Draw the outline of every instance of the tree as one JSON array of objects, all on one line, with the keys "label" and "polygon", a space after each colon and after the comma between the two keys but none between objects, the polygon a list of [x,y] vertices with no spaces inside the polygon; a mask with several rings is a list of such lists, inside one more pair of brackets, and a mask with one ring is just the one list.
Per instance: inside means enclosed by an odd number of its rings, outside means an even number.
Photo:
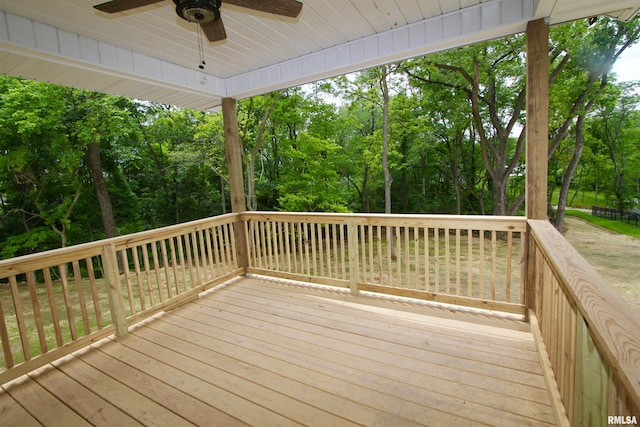
[{"label": "tree", "polygon": [[286,211],[348,212],[347,197],[343,188],[340,175],[336,166],[340,164],[339,158],[342,153],[340,146],[330,141],[318,138],[304,131],[299,135],[296,146],[290,145],[284,154],[291,162],[288,173],[284,176],[278,187],[278,192],[283,195],[279,198],[279,208]]},{"label": "tree", "polygon": [[269,136],[267,135],[269,118],[278,101],[282,95],[282,92],[275,92],[267,95],[253,97],[241,104],[239,116],[240,126],[240,136],[244,150],[244,162],[246,174],[247,196],[247,210],[257,210],[258,206],[256,192],[256,183],[259,178],[256,178],[256,160],[265,141]]},{"label": "tree", "polygon": [[[0,181],[5,207],[5,215],[17,215],[25,233],[44,226],[48,227],[58,236],[61,247],[67,246],[72,213],[82,193],[83,183],[79,173],[82,163],[82,151],[69,136],[68,120],[67,115],[71,89],[41,83],[2,77],[2,101],[0,107],[0,151],[4,154],[0,159]],[[47,239],[36,239],[31,242],[41,242]],[[28,251],[42,249],[31,247]],[[16,248],[19,254],[23,248]]]},{"label": "tree", "polygon": [[613,171],[611,191],[617,209],[622,213],[629,205],[633,196],[637,194],[637,184],[630,179],[638,177],[638,171],[630,171],[631,163],[637,156],[640,145],[638,137],[640,133],[640,113],[637,109],[640,99],[636,92],[637,84],[622,84],[614,87],[606,93],[596,109],[594,117],[590,121],[589,129],[594,142],[593,149],[597,152],[601,152],[607,156]]},{"label": "tree", "polygon": [[549,159],[568,135],[573,126],[575,142],[572,158],[566,165],[563,175],[555,223],[556,228],[562,229],[568,191],[584,145],[584,122],[589,113],[609,84],[611,67],[620,55],[640,38],[640,27],[637,19],[627,23],[607,18],[598,18],[597,20],[579,21],[555,28],[551,33],[552,47],[550,55],[552,67],[550,78],[552,83],[550,97],[550,136]]},{"label": "tree", "polygon": [[405,62],[403,68],[411,84],[417,87],[433,85],[437,85],[451,89],[458,100],[461,94],[467,102],[458,108],[465,108],[473,119],[473,125],[479,141],[484,166],[492,181],[494,198],[493,209],[494,215],[513,214],[523,200],[519,198],[510,203],[507,199],[507,181],[519,164],[524,152],[525,133],[523,123],[523,115],[525,104],[524,75],[524,36],[514,36],[504,39],[470,46]]},{"label": "tree", "polygon": [[137,136],[135,125],[131,112],[134,108],[132,102],[125,98],[78,90],[71,90],[73,106],[70,125],[73,127],[71,136],[76,140],[78,146],[86,149],[86,160],[94,186],[95,192],[100,210],[101,218],[106,237],[114,237],[119,234],[112,205],[110,192],[106,177],[108,173],[103,164],[103,157],[113,145],[123,141]]}]

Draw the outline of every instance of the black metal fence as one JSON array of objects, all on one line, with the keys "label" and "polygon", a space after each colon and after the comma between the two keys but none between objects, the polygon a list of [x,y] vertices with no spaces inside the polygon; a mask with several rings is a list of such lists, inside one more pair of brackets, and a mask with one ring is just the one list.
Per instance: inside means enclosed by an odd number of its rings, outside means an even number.
[{"label": "black metal fence", "polygon": [[618,209],[602,207],[592,206],[592,215],[618,221],[624,222],[628,224],[636,226],[636,227],[640,226],[640,212],[635,208],[631,210],[625,211],[621,211]]}]

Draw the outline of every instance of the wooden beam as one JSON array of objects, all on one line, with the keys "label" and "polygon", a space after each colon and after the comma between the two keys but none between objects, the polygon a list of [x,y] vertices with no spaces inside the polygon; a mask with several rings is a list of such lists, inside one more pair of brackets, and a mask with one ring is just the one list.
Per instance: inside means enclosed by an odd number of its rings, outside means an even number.
[{"label": "wooden beam", "polygon": [[549,26],[543,18],[527,23],[527,76],[526,89],[527,93],[526,154],[526,213],[528,219],[547,219],[548,139],[549,93],[549,60],[548,56],[549,46]]},{"label": "wooden beam", "polygon": [[[236,100],[232,98],[223,98],[222,103],[227,165],[229,172],[230,191],[231,197],[232,212],[237,213],[246,211],[246,200],[244,188],[242,149],[239,133],[239,128],[237,114]],[[248,257],[246,235],[243,222],[239,221],[233,224],[236,249],[236,253],[238,258],[238,267],[245,268],[248,266]]]},{"label": "wooden beam", "polygon": [[227,164],[229,172],[232,212],[237,213],[246,211],[246,201],[244,189],[242,150],[239,134],[239,129],[236,106],[236,100],[232,98],[224,98],[222,102]]},{"label": "wooden beam", "polygon": [[[549,46],[549,25],[544,19],[528,22],[526,31],[527,41],[527,69],[526,92],[527,102],[526,109],[526,194],[525,201],[527,219],[547,219],[548,165],[549,68],[549,60],[548,56]],[[529,308],[535,308],[537,276],[542,273],[536,270],[536,252],[530,241],[525,244],[526,252],[526,262],[524,267],[526,280],[525,306]],[[526,234],[529,241],[530,230]],[[525,315],[530,314],[525,309]]]}]

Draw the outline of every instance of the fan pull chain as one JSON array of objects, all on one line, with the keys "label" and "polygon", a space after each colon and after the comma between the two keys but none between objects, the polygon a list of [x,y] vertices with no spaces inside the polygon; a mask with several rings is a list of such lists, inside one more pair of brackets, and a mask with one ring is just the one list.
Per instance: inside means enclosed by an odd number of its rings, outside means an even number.
[{"label": "fan pull chain", "polygon": [[204,70],[206,64],[204,60],[204,55],[203,42],[201,29],[200,25],[197,25],[198,46],[200,63],[198,66],[199,69]]}]

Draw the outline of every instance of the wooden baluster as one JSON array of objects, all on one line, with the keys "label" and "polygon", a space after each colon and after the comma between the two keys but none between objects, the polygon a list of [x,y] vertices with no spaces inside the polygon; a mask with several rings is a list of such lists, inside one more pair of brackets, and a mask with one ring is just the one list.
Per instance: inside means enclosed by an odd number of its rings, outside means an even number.
[{"label": "wooden baluster", "polygon": [[[67,316],[69,328],[72,340],[76,340],[78,338],[77,335],[75,321],[75,317],[73,311],[73,304],[70,293],[69,289],[67,273],[67,268],[66,264],[60,264],[58,267],[63,290],[63,294]],[[116,263],[116,269],[118,268]]]},{"label": "wooden baluster", "polygon": [[467,246],[468,250],[467,265],[467,296],[472,298],[473,294],[473,282],[474,278],[473,271],[473,229],[467,229]]},{"label": "wooden baluster", "polygon": [[494,230],[491,235],[492,243],[491,241],[492,247],[492,262],[491,285],[491,300],[495,302],[496,296],[496,280],[497,270],[496,266],[497,262],[497,232]]},{"label": "wooden baluster", "polygon": [[127,254],[127,250],[124,249],[118,252],[119,257],[124,276],[131,313],[131,314],[135,314],[137,311],[131,283],[129,266]]},{"label": "wooden baluster", "polygon": [[142,252],[143,262],[146,280],[149,296],[151,306],[155,305],[154,289],[153,288],[151,271],[149,261],[149,256],[148,252],[147,243],[142,246]]},{"label": "wooden baluster", "polygon": [[424,248],[424,270],[425,268],[423,289],[426,291],[430,291],[430,272],[431,268],[430,261],[430,249],[429,228],[427,227],[423,228]]},{"label": "wooden baluster", "polygon": [[480,262],[479,263],[479,297],[483,299],[485,298],[485,249],[484,251],[485,245],[485,230],[481,229],[479,232],[479,258]]},{"label": "wooden baluster", "polygon": [[387,281],[388,286],[394,286],[394,283],[392,269],[392,252],[393,238],[392,234],[393,232],[393,228],[387,225],[386,230],[386,253]]},{"label": "wooden baluster", "polygon": [[450,242],[450,232],[449,228],[445,228],[444,232],[445,254],[445,292],[448,296],[450,294],[451,276],[451,265]]},{"label": "wooden baluster", "polygon": [[24,358],[26,360],[31,360],[31,355],[25,318],[23,312],[18,289],[16,277],[14,276],[9,276],[9,282],[12,296],[13,304],[21,342]]},{"label": "wooden baluster", "polygon": [[138,246],[131,248],[132,254],[132,258],[134,265],[134,272],[135,272],[137,288],[139,296],[140,307],[143,312],[146,308],[146,300],[144,290],[142,284],[142,280],[140,267],[140,263],[138,251]]},{"label": "wooden baluster", "polygon": [[194,231],[190,233],[191,237],[191,248],[193,252],[193,259],[195,270],[195,275],[196,279],[193,285],[196,286],[200,285],[202,283],[201,278],[201,268],[199,248],[199,243],[197,233]]},{"label": "wooden baluster", "polygon": [[[228,271],[231,272],[237,267],[241,267],[246,268],[247,263],[245,246],[237,243],[237,238],[243,239],[242,232],[238,231],[235,228],[239,226],[235,223],[230,223],[223,227],[227,230],[227,234],[229,243],[226,248],[228,256]],[[242,257],[239,255],[244,254]]]},{"label": "wooden baluster", "polygon": [[346,270],[346,265],[347,261],[346,258],[345,241],[347,237],[345,234],[345,224],[338,224],[339,235],[340,247],[340,252],[341,274],[340,278],[346,281],[347,277]]},{"label": "wooden baluster", "polygon": [[174,239],[173,237],[168,238],[169,244],[169,249],[170,263],[172,267],[174,282],[175,289],[176,295],[180,295],[181,293],[179,276],[177,268],[179,263],[176,254],[176,249]]},{"label": "wooden baluster", "polygon": [[412,264],[414,267],[414,278],[415,276],[414,285],[414,289],[420,290],[422,281],[421,282],[421,277],[420,270],[421,272],[420,261],[420,230],[417,226],[413,227],[414,239],[413,237],[414,249],[414,260]]},{"label": "wooden baluster", "polygon": [[324,227],[325,233],[326,258],[327,262],[327,274],[329,278],[333,277],[332,260],[331,241],[333,237],[331,233],[331,225],[327,223]]},{"label": "wooden baluster", "polygon": [[439,229],[434,227],[434,273],[435,277],[434,284],[434,292],[440,292],[440,242]]},{"label": "wooden baluster", "polygon": [[506,274],[505,297],[505,302],[511,302],[511,281],[512,269],[513,247],[513,232],[508,230],[507,239],[507,245],[506,268]]},{"label": "wooden baluster", "polygon": [[79,263],[77,260],[72,262],[72,267],[74,276],[74,280],[77,289],[78,301],[80,308],[84,331],[85,335],[87,335],[91,332],[90,327],[89,319],[87,309],[86,300],[84,294],[82,279]]},{"label": "wooden baluster", "polygon": [[[405,269],[405,283],[404,287],[412,288],[411,283],[411,267],[412,263],[410,257],[411,259],[410,242],[410,228],[407,226],[403,227],[404,235],[404,256],[402,257],[403,261],[399,264],[404,265]],[[399,260],[401,254],[399,252]]]},{"label": "wooden baluster", "polygon": [[[166,291],[168,298],[173,298],[173,290],[171,284],[170,265],[167,250],[167,242],[165,238],[159,241],[161,249],[162,260],[163,264],[164,276],[164,288]],[[127,280],[127,284],[129,288],[129,283]],[[197,275],[200,276],[200,274]]]},{"label": "wooden baluster", "polygon": [[291,227],[289,222],[284,222],[283,224],[284,232],[285,248],[287,268],[286,271],[290,273],[292,272],[292,238],[290,232]]},{"label": "wooden baluster", "polygon": [[396,276],[398,279],[397,287],[405,287],[404,282],[402,274],[402,254],[401,245],[402,239],[400,226],[393,226],[392,229],[392,233],[395,237],[394,241],[395,247],[395,258]]},{"label": "wooden baluster", "polygon": [[361,276],[360,280],[363,282],[367,282],[367,262],[366,264],[367,256],[367,248],[366,237],[367,229],[371,228],[364,225],[358,225],[358,233],[360,240],[359,246],[361,259],[360,260],[361,266],[360,270],[361,272]]},{"label": "wooden baluster", "polygon": [[38,298],[34,276],[34,274],[26,274],[27,282],[32,303],[34,312],[34,317],[39,340],[40,350],[41,353],[46,353],[48,350],[45,333],[43,325],[42,315]]},{"label": "wooden baluster", "polygon": [[358,248],[358,233],[357,226],[352,218],[347,221],[347,233],[349,257],[349,262],[350,268],[349,272],[350,286],[350,291],[352,295],[358,295],[359,270],[358,259],[359,259]]},{"label": "wooden baluster", "polygon": [[456,228],[456,258],[455,262],[456,266],[456,295],[461,295],[461,230]]},{"label": "wooden baluster", "polygon": [[45,267],[43,270],[49,305],[56,341],[57,346],[59,347],[63,345],[63,340],[56,300],[55,299],[55,292],[54,292],[50,269],[49,267]]},{"label": "wooden baluster", "polygon": [[160,303],[164,301],[164,294],[161,287],[162,281],[160,274],[160,268],[158,255],[157,250],[157,242],[152,242],[151,245],[153,262],[154,266],[156,283],[155,284],[155,289],[157,289],[159,299]]},{"label": "wooden baluster", "polygon": [[338,225],[334,223],[332,226],[333,233],[332,238],[333,243],[332,254],[334,269],[334,277],[340,278],[339,270],[340,266],[340,256],[338,246],[339,235],[338,232]]},{"label": "wooden baluster", "polygon": [[3,307],[1,297],[0,299],[0,342],[2,345],[4,357],[6,368],[12,368],[14,365],[14,361],[10,343],[8,331],[6,325],[6,321]]},{"label": "wooden baluster", "polygon": [[178,258],[180,266],[181,271],[181,275],[183,286],[185,290],[192,288],[191,283],[187,281],[186,272],[187,266],[185,256],[183,241],[183,236],[181,235],[176,236],[177,244]]}]

